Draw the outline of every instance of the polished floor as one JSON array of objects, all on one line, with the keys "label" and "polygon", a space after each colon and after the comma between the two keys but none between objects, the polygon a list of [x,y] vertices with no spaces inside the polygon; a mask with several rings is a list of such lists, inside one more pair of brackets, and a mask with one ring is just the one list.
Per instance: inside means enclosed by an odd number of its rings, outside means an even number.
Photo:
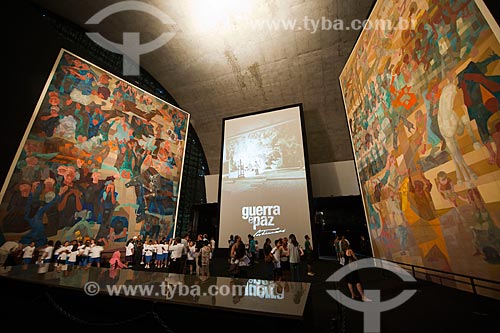
[{"label": "polished floor", "polygon": [[[363,314],[342,306],[331,297],[327,291],[339,288],[345,295],[349,293],[343,280],[338,284],[326,281],[340,267],[335,260],[319,259],[314,262],[315,277],[307,276],[302,264],[301,283],[284,282],[279,285],[266,281],[267,271],[265,263],[261,262],[248,269],[246,278],[234,279],[229,278],[226,258],[217,255],[212,262],[210,279],[202,279],[192,276],[180,276],[161,270],[123,270],[116,275],[106,268],[92,269],[83,273],[69,273],[49,271],[39,274],[36,266],[24,270],[20,267],[14,267],[9,273],[0,275],[0,290],[4,306],[3,314],[4,324],[11,322],[23,330],[47,328],[80,331],[111,329],[169,332],[197,332],[208,328],[219,332],[364,332]],[[475,332],[496,332],[500,323],[500,301],[424,281],[413,283],[404,282],[394,275],[375,269],[360,271],[362,284],[367,289],[380,290],[382,301],[389,300],[405,289],[416,289],[416,293],[406,302],[395,308],[382,313],[380,317],[380,332],[467,332],[469,327]],[[80,285],[88,280],[97,281],[102,285],[127,280],[129,285],[165,281],[171,285],[182,284],[190,286],[198,284],[205,285],[205,293],[212,284],[218,286],[236,284],[244,285],[244,292],[235,300],[234,295],[216,296],[176,295],[172,297],[154,297],[110,296],[102,292],[92,297],[86,295]],[[258,290],[257,285],[266,287]]]}]

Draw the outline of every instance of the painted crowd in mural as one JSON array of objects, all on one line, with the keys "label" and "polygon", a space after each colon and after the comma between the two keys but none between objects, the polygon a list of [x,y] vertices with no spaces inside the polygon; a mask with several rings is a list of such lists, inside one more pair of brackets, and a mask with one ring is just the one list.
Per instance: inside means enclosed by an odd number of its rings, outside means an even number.
[{"label": "painted crowd in mural", "polygon": [[172,237],[175,220],[189,116],[188,114],[66,51],[62,50],[35,112],[36,116],[24,138],[10,177],[6,181],[0,209],[0,224],[5,238],[27,244],[34,242],[36,246],[43,246],[49,239],[64,241],[94,239],[108,246],[123,242],[133,235],[141,234],[156,239]]},{"label": "painted crowd in mural", "polygon": [[484,4],[469,0],[446,1],[442,0],[379,0],[369,19],[390,19],[393,23],[404,17],[411,24],[405,29],[373,29],[363,31],[340,78],[365,209],[375,255],[381,258],[495,280],[500,276],[500,130],[500,46],[498,38],[498,24],[487,21],[478,6]]}]

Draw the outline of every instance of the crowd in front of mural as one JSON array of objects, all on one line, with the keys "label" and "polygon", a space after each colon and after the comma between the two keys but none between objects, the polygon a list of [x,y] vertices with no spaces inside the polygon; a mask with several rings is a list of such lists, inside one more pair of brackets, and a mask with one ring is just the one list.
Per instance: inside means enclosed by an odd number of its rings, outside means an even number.
[{"label": "crowd in front of mural", "polygon": [[479,10],[474,1],[464,0],[454,2],[431,0],[417,2],[397,1],[386,7],[374,8],[374,17],[404,16],[414,20],[415,26],[406,30],[364,31],[341,76],[344,98],[368,221],[376,255],[388,259],[467,274],[474,272],[484,277],[491,277],[499,272],[493,265],[500,263],[500,156],[500,116],[499,107],[500,95],[499,64],[500,44]]},{"label": "crowd in front of mural", "polygon": [[[26,244],[12,240],[3,242],[0,247],[0,272],[9,272],[13,266],[21,266],[24,271],[36,265],[39,273],[45,273],[49,271],[66,274],[76,269],[86,270],[92,267],[116,269],[127,268],[139,270],[162,271],[189,275],[210,276],[213,271],[210,267],[216,248],[214,237],[209,238],[207,234],[200,234],[193,240],[188,233],[182,237],[156,239],[148,236],[144,237],[140,234],[127,240],[122,246],[111,249],[105,249],[105,243],[101,240],[87,238],[83,240],[50,240],[45,244],[38,246],[33,242]],[[263,265],[261,278],[278,281],[302,281],[305,275],[314,276],[313,268],[314,256],[310,237],[306,234],[302,243],[293,235],[276,238],[273,242],[269,237],[261,245],[250,233],[244,241],[240,235],[231,235],[228,241],[228,249],[217,253],[221,257],[220,264],[227,268],[226,274],[232,277],[249,278],[249,269],[259,264]]]},{"label": "crowd in front of mural", "polygon": [[112,249],[105,249],[104,241],[93,238],[87,238],[83,240],[60,240],[54,241],[50,240],[45,244],[38,246],[33,242],[26,244],[16,241],[6,241],[0,247],[0,266],[4,269],[10,266],[23,265],[23,269],[28,269],[28,265],[36,264],[47,270],[50,264],[57,272],[68,271],[75,269],[86,269],[93,267],[150,269],[168,269],[169,272],[208,275],[208,260],[212,259],[212,254],[215,249],[215,242],[213,237],[209,239],[207,234],[199,235],[193,241],[188,234],[184,237],[154,239],[148,236],[144,237],[139,234],[126,241],[123,246]]}]

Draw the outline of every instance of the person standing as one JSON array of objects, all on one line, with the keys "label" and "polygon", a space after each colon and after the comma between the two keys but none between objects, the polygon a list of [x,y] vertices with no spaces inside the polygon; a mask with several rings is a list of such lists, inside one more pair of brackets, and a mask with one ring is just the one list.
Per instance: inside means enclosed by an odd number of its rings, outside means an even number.
[{"label": "person standing", "polygon": [[143,252],[144,246],[142,241],[139,237],[134,243],[134,261],[133,259],[134,267],[136,268],[140,268],[140,267],[143,263]]},{"label": "person standing", "polygon": [[215,252],[216,242],[213,236],[210,239],[210,244],[209,244],[211,249],[210,258],[211,259],[213,258],[214,250]]},{"label": "person standing", "polygon": [[291,273],[291,281],[296,282],[300,281],[300,258],[305,254],[298,242],[294,234],[289,234],[289,243],[288,247],[289,249],[289,261]]},{"label": "person standing", "polygon": [[250,265],[252,265],[255,263],[256,253],[255,240],[253,235],[249,234],[248,235],[248,249],[250,260]]},{"label": "person standing", "polygon": [[153,255],[155,248],[153,244],[153,242],[150,238],[149,242],[145,243],[143,247],[143,253],[145,265],[144,268],[149,270]]},{"label": "person standing", "polygon": [[185,248],[181,241],[181,237],[176,237],[174,241],[174,244],[169,247],[169,249],[171,253],[171,260],[170,265],[169,272],[180,274],[182,273],[181,259],[183,254],[185,250]]},{"label": "person standing", "polygon": [[89,256],[90,256],[90,260],[87,266],[89,268],[94,265],[99,268],[101,263],[101,255],[104,250],[103,244],[101,240],[96,243],[97,242],[91,243],[90,251]]},{"label": "person standing", "polygon": [[290,269],[289,254],[288,239],[289,238],[285,237],[282,239],[282,243],[280,257],[280,266],[283,280],[289,280],[290,278]]},{"label": "person standing", "polygon": [[210,260],[211,248],[210,244],[208,240],[206,240],[205,242],[204,240],[204,245],[200,251],[200,276],[204,276],[207,277],[211,274],[209,274],[210,268]]},{"label": "person standing", "polygon": [[281,268],[281,262],[280,258],[282,251],[282,239],[280,238],[275,240],[275,246],[272,250],[271,253],[273,256],[273,271],[274,281],[282,281],[283,277],[283,274]]},{"label": "person standing", "polygon": [[46,246],[44,247],[42,251],[43,251],[41,259],[42,259],[43,263],[49,263],[53,260],[52,259],[54,248],[54,244],[53,240],[49,240]]},{"label": "person standing", "polygon": [[8,261],[9,256],[14,257],[18,251],[22,250],[22,244],[18,242],[12,241],[5,241],[0,248],[0,266],[7,266],[9,263],[9,259]]},{"label": "person standing", "polygon": [[341,235],[337,235],[333,243],[334,250],[336,255],[337,261],[340,262],[341,254],[340,245],[339,247],[341,237],[339,236]]},{"label": "person standing", "polygon": [[[373,301],[364,295],[364,291],[359,277],[358,270],[352,270],[346,277],[347,282],[349,290],[351,294],[352,299],[358,298],[355,292],[354,285],[359,294],[361,299],[365,302]],[[346,265],[350,264],[354,262],[358,259],[353,251],[349,245],[345,251]]]},{"label": "person standing", "polygon": [[270,280],[274,279],[273,278],[274,263],[273,256],[271,253],[272,249],[273,249],[271,240],[270,238],[266,238],[263,248],[263,251],[264,261],[267,267],[267,278]]},{"label": "person standing", "polygon": [[134,235],[134,238],[128,240],[125,247],[125,260],[127,264],[128,267],[130,267],[134,266],[134,251],[135,247],[134,242],[136,238]]},{"label": "person standing", "polygon": [[30,244],[23,248],[22,251],[23,255],[22,256],[24,265],[30,264],[32,261],[35,249],[35,243],[33,240]]},{"label": "person standing", "polygon": [[339,262],[341,265],[345,265],[347,262],[346,258],[345,257],[345,253],[347,249],[350,245],[350,242],[346,239],[344,235],[342,235],[338,244],[340,255]]},{"label": "person standing", "polygon": [[248,255],[247,257],[246,247],[240,236],[236,234],[235,238],[235,242],[232,247],[231,252],[231,265],[237,265],[237,274],[231,274],[235,277],[240,277],[247,278],[247,271],[246,267],[248,266],[249,260]]},{"label": "person standing", "polygon": [[360,251],[364,256],[369,257],[371,254],[369,241],[366,239],[364,235],[361,235],[360,238]]},{"label": "person standing", "polygon": [[307,275],[310,276],[314,276],[315,274],[312,269],[313,263],[313,249],[312,244],[311,244],[309,235],[305,235],[305,241],[304,245],[305,249],[304,250],[304,254],[306,259],[307,267]]},{"label": "person standing", "polygon": [[187,255],[186,267],[189,272],[190,276],[191,275],[196,273],[196,257],[197,257],[196,253],[196,249],[195,242],[191,240],[189,243]]},{"label": "person standing", "polygon": [[229,250],[228,257],[228,261],[230,264],[231,256],[231,251],[233,246],[235,242],[234,235],[230,235],[229,239],[228,240]]}]

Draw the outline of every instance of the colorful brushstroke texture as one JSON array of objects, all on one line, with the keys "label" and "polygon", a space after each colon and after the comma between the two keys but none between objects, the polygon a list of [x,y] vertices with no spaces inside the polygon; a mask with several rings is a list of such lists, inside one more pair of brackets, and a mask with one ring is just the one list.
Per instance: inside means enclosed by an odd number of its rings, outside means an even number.
[{"label": "colorful brushstroke texture", "polygon": [[469,0],[447,1],[405,1],[379,0],[374,8],[369,20],[384,19],[395,23],[402,18],[413,23],[404,29],[375,29],[363,31],[341,75],[340,79],[369,229],[375,256],[401,262],[498,281],[500,276],[500,119],[499,105],[500,95],[500,43],[494,32],[499,30],[497,24],[489,25],[476,2]]},{"label": "colorful brushstroke texture", "polygon": [[94,239],[109,248],[135,235],[142,234],[144,238],[159,239],[172,237],[174,227],[188,124],[189,114],[141,90],[121,79],[66,51],[62,50],[35,113],[36,117],[27,132],[10,178],[6,180],[0,211],[0,225],[6,238],[28,244],[33,240],[37,246],[42,246],[50,239],[63,241]]}]

